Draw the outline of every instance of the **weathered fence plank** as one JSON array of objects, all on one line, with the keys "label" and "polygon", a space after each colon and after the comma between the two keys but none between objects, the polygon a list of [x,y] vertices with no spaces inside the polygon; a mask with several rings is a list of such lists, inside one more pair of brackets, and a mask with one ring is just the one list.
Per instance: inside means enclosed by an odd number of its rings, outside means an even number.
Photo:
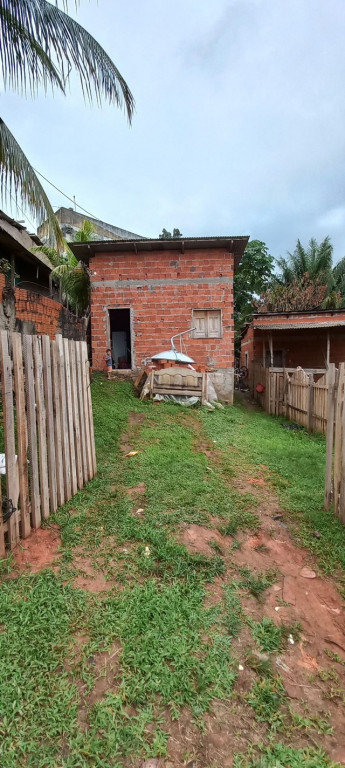
[{"label": "weathered fence plank", "polygon": [[66,384],[67,410],[67,416],[69,441],[71,476],[71,494],[74,496],[78,489],[75,456],[75,443],[74,436],[73,413],[73,407],[72,403],[73,399],[72,390],[69,351],[69,344],[68,339],[63,339],[65,364]]},{"label": "weathered fence plank", "polygon": [[28,445],[29,467],[30,487],[31,509],[32,526],[37,529],[41,524],[41,511],[39,481],[39,471],[37,441],[36,418],[33,354],[32,347],[32,336],[26,335],[23,338],[24,366],[25,372],[26,409],[27,417]]},{"label": "weathered fence plank", "polygon": [[[3,407],[4,438],[6,462],[6,490],[7,498],[12,501],[15,506],[17,503],[17,474],[15,444],[13,392],[12,368],[8,345],[8,335],[6,331],[1,331],[0,336],[0,366],[2,390]],[[18,517],[15,512],[9,518],[7,522],[8,536],[9,549],[13,549],[19,537]]]},{"label": "weathered fence plank", "polygon": [[75,454],[77,485],[80,490],[83,486],[83,473],[81,449],[80,424],[79,411],[79,405],[77,384],[76,355],[75,342],[71,341],[69,343],[70,371],[71,377],[72,407],[73,424],[74,432]]},{"label": "weathered fence plank", "polygon": [[57,334],[56,339],[58,354],[59,386],[59,395],[61,419],[62,445],[63,453],[64,492],[66,502],[72,497],[71,484],[71,463],[69,439],[69,430],[66,397],[67,399],[66,388],[65,363],[63,338]]},{"label": "weathered fence plank", "polygon": [[91,480],[93,476],[93,465],[91,444],[90,421],[90,417],[88,401],[89,373],[87,366],[88,366],[87,348],[85,343],[81,342],[81,357],[82,365],[83,387],[83,411],[85,423],[86,435],[87,456],[88,474],[88,479]]},{"label": "weathered fence plank", "polygon": [[43,378],[43,368],[41,348],[41,341],[39,337],[33,336],[33,352],[35,381],[37,426],[38,436],[39,458],[40,486],[41,508],[41,515],[46,520],[49,516],[49,496],[48,473],[47,443],[46,420],[46,411],[44,395]]},{"label": "weathered fence plank", "polygon": [[89,417],[90,442],[91,452],[92,476],[93,478],[97,471],[96,456],[95,439],[93,425],[92,402],[91,397],[90,374],[90,365],[87,352],[87,346],[86,341],[82,341],[83,348],[84,352],[85,366],[86,372],[86,388],[87,406]]},{"label": "weathered fence plank", "polygon": [[[0,559],[6,555],[6,547],[13,549],[19,539],[27,537],[32,528],[38,528],[59,505],[63,504],[96,473],[96,462],[88,359],[86,343],[65,340],[60,336],[52,343],[48,336],[40,337],[0,331],[0,373],[2,394],[6,476],[6,500],[2,498],[2,489],[0,483]],[[19,509],[4,517],[4,513],[11,511],[11,504]]]},{"label": "weathered fence plank", "polygon": [[84,384],[82,372],[82,353],[81,342],[76,342],[76,362],[77,384],[78,406],[80,426],[81,449],[82,465],[84,483],[88,482],[88,466],[87,453],[86,432],[86,428],[84,416],[84,405],[83,388]]},{"label": "weathered fence plank", "polygon": [[0,559],[4,558],[6,553],[5,540],[5,528],[3,520],[2,499],[2,497],[1,476],[0,479]]},{"label": "weathered fence plank", "polygon": [[27,427],[25,407],[25,398],[24,375],[22,344],[22,338],[20,333],[12,333],[13,362],[14,386],[16,401],[17,448],[18,454],[19,489],[20,507],[21,531],[21,538],[25,538],[29,535],[31,530],[30,513],[29,486],[27,452]]},{"label": "weathered fence plank", "polygon": [[55,443],[56,475],[57,495],[57,501],[58,505],[63,505],[65,501],[65,488],[64,481],[63,458],[61,423],[60,383],[59,368],[58,351],[56,341],[52,341],[51,346],[52,372],[53,406],[54,429]]},{"label": "weathered fence plank", "polygon": [[54,433],[53,391],[52,384],[51,355],[50,340],[48,336],[42,336],[42,340],[43,378],[43,383],[46,408],[46,424],[47,440],[48,462],[49,486],[50,511],[55,512],[57,508],[57,489],[56,466],[57,462],[56,457]]}]

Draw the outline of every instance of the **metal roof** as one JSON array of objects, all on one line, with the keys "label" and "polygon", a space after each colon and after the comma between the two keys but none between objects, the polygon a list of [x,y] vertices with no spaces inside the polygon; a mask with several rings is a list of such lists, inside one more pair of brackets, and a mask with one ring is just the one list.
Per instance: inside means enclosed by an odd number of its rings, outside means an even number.
[{"label": "metal roof", "polygon": [[329,322],[321,321],[317,322],[285,323],[267,323],[261,324],[253,320],[253,328],[260,330],[266,330],[269,332],[273,330],[282,330],[301,329],[324,328],[336,327],[341,326],[345,326],[345,317],[344,320],[332,320]]},{"label": "metal roof", "polygon": [[41,252],[32,252],[32,248],[41,243],[36,235],[31,235],[27,232],[26,227],[16,221],[0,210],[0,244],[5,247],[15,256],[19,256],[33,263],[39,263],[43,266],[50,272],[53,268],[51,263],[47,256]]},{"label": "metal roof", "polygon": [[239,263],[249,239],[249,236],[218,236],[216,237],[189,237],[165,239],[156,238],[152,239],[93,241],[81,243],[71,243],[70,247],[76,257],[80,260],[88,261],[90,257],[94,256],[98,253],[115,253],[122,252],[136,253],[162,250],[183,252],[186,250],[193,250],[212,247],[217,248],[224,248],[230,253],[234,253],[236,262]]}]

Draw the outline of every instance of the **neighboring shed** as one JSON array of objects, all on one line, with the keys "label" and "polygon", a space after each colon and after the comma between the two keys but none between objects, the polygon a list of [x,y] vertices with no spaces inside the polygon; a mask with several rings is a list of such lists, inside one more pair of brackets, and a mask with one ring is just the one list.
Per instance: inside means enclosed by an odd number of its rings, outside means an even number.
[{"label": "neighboring shed", "polygon": [[171,336],[191,328],[195,329],[185,340],[187,352],[197,363],[212,370],[213,381],[219,397],[232,401],[234,370],[234,330],[233,277],[248,241],[248,237],[211,237],[207,238],[145,239],[105,242],[73,243],[71,247],[76,257],[89,263],[92,285],[91,308],[92,359],[95,370],[105,369],[105,351],[111,346],[116,366],[127,370],[140,368],[145,360],[162,351],[169,349]]},{"label": "neighboring shed", "polygon": [[30,235],[24,226],[0,211],[0,258],[4,259],[11,264],[11,272],[7,275],[0,271],[0,330],[8,330],[31,334],[48,334],[53,340],[58,332],[65,337],[75,339],[81,339],[85,338],[87,326],[84,319],[75,317],[60,301],[57,288],[53,293],[50,279],[52,268],[50,261],[43,253],[31,250],[42,243],[36,235]]},{"label": "neighboring shed", "polygon": [[8,216],[0,209],[0,257],[6,259],[12,264],[13,270],[18,276],[15,283],[28,290],[32,290],[43,295],[49,295],[50,291],[49,284],[49,278],[52,270],[52,266],[48,258],[41,252],[31,252],[35,247],[42,244],[37,235],[29,234],[23,225]]},{"label": "neighboring shed", "polygon": [[318,310],[298,312],[274,313],[259,313],[254,315],[251,323],[247,326],[242,335],[241,346],[241,365],[246,365],[250,372],[253,362],[261,362],[266,367],[278,367],[295,368],[299,366],[305,369],[325,369],[330,361],[337,364],[345,359],[345,309],[340,310]]}]

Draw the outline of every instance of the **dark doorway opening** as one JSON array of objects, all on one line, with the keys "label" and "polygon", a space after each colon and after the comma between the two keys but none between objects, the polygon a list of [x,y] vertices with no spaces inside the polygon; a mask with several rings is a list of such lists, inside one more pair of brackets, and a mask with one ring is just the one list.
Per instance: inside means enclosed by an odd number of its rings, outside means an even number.
[{"label": "dark doorway opening", "polygon": [[113,364],[115,368],[126,369],[131,369],[132,364],[131,353],[131,339],[130,316],[130,308],[124,309],[113,309],[109,310],[110,329],[110,344],[112,352]]}]

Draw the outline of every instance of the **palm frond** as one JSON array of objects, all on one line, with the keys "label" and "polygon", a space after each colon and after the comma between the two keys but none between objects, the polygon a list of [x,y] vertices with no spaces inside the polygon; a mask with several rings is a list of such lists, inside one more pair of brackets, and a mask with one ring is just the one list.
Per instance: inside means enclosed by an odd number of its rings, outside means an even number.
[{"label": "palm frond", "polygon": [[16,200],[20,192],[21,203],[26,206],[31,214],[41,220],[47,219],[58,250],[62,251],[64,247],[64,239],[52,207],[44,190],[27,158],[11,132],[0,117],[0,194],[2,199],[13,194]]},{"label": "palm frond", "polygon": [[33,32],[24,26],[20,16],[16,17],[9,8],[10,3],[4,2],[0,5],[0,64],[5,89],[10,88],[24,93],[28,88],[33,95],[36,91],[38,83],[42,83],[46,90],[48,84],[55,86],[64,92],[65,88],[61,76],[47,51],[43,49],[39,41],[35,39]]},{"label": "palm frond", "polygon": [[111,59],[97,41],[80,25],[57,6],[43,0],[2,0],[0,17],[1,23],[1,47],[0,64],[3,71],[4,83],[25,91],[28,81],[31,89],[36,89],[42,82],[64,90],[72,69],[78,73],[84,97],[91,102],[94,97],[99,105],[103,98],[119,107],[124,107],[130,122],[134,111],[134,98],[126,82]]},{"label": "palm frond", "polygon": [[87,242],[93,240],[95,237],[95,231],[93,223],[89,219],[84,219],[82,226],[74,235],[74,242]]},{"label": "palm frond", "polygon": [[54,268],[58,266],[62,263],[64,256],[59,253],[56,249],[48,245],[43,245],[37,246],[31,249],[33,253],[42,253],[48,258]]}]

